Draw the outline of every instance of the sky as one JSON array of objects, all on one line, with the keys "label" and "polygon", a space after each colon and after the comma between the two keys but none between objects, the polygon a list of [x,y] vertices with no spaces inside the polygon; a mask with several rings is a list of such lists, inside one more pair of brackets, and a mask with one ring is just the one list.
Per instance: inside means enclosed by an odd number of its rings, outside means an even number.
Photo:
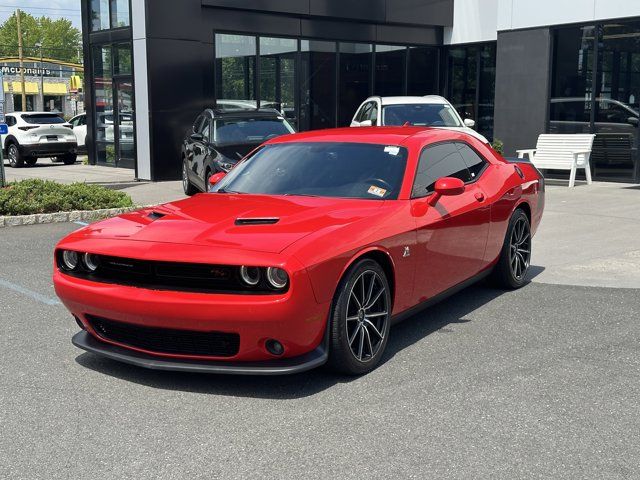
[{"label": "sky", "polygon": [[20,8],[23,11],[35,16],[48,16],[54,19],[62,18],[66,18],[71,21],[76,28],[81,29],[81,23],[80,0],[0,0],[0,24],[12,15],[16,8]]}]

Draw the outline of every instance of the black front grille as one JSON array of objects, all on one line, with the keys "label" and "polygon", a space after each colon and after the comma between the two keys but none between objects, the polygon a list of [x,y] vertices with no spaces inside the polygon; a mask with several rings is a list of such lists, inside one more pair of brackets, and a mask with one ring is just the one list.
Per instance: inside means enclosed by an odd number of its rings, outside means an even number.
[{"label": "black front grille", "polygon": [[221,332],[204,332],[140,326],[107,319],[91,315],[85,315],[87,320],[98,335],[105,339],[129,346],[160,353],[223,357],[230,357],[238,354],[240,338],[238,334]]},{"label": "black front grille", "polygon": [[[263,294],[271,294],[284,293],[287,288],[277,291],[269,287],[264,280],[255,286],[249,286],[241,281],[238,266],[141,260],[103,255],[94,255],[93,259],[97,266],[96,271],[89,271],[82,262],[79,269],[71,271],[63,269],[65,274],[98,282],[110,283],[156,290],[186,291],[208,293]],[[62,267],[61,250],[56,253],[58,265]]]}]

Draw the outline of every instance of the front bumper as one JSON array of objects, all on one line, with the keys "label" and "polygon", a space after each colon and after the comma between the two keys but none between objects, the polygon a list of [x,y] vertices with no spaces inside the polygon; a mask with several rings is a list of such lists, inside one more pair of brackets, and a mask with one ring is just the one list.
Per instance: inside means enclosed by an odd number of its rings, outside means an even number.
[{"label": "front bumper", "polygon": [[328,357],[326,342],[324,342],[312,351],[297,357],[267,360],[260,362],[203,361],[199,361],[184,359],[176,359],[160,358],[106,343],[98,340],[86,331],[81,331],[73,336],[72,343],[79,348],[121,362],[149,369],[184,372],[225,374],[246,375],[281,375],[299,373],[318,367],[326,363]]},{"label": "front bumper", "polygon": [[21,155],[28,156],[44,157],[51,156],[62,155],[70,153],[77,153],[77,142],[59,142],[46,142],[30,144],[23,144],[19,146],[19,151]]},{"label": "front bumper", "polygon": [[[122,361],[146,367],[173,370],[206,371],[232,373],[292,373],[315,367],[327,361],[323,342],[330,305],[316,302],[308,277],[300,272],[299,278],[293,277],[290,290],[283,295],[257,295],[213,294],[152,290],[115,284],[99,283],[72,277],[55,269],[54,274],[55,291],[69,311],[78,318],[86,331],[74,338],[74,343],[81,348]],[[99,334],[93,328],[90,316],[95,316],[139,327],[161,329],[185,330],[197,334],[215,331],[238,334],[240,338],[237,353],[226,356],[219,356],[185,353],[163,353],[116,341]],[[281,358],[270,353],[266,347],[268,339],[275,339],[283,345],[285,350]]]}]

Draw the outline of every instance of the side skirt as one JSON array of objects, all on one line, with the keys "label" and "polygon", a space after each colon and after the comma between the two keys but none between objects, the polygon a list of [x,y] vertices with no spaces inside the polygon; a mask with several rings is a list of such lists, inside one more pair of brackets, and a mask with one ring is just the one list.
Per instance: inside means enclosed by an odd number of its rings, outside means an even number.
[{"label": "side skirt", "polygon": [[395,315],[391,319],[391,325],[394,325],[447,298],[474,284],[487,277],[493,269],[493,265],[468,279],[421,303]]}]

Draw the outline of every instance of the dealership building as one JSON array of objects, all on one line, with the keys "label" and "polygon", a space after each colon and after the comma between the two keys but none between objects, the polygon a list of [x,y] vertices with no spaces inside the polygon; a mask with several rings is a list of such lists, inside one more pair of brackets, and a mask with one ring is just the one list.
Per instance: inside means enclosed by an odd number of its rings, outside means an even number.
[{"label": "dealership building", "polygon": [[[221,101],[278,107],[300,131],[348,125],[358,105],[368,96],[441,94],[451,101],[463,117],[475,120],[477,130],[490,139],[501,139],[508,157],[518,149],[533,148],[540,133],[596,133],[591,162],[594,179],[604,181],[640,182],[638,151],[640,88],[640,2],[625,0],[182,0],[82,0],[86,102],[90,163],[135,167],[136,178],[154,180],[180,179],[180,143],[199,112]],[[121,123],[134,121],[135,149],[129,139],[120,146],[120,134],[106,136],[100,120],[106,113],[112,114],[117,132]]]}]

